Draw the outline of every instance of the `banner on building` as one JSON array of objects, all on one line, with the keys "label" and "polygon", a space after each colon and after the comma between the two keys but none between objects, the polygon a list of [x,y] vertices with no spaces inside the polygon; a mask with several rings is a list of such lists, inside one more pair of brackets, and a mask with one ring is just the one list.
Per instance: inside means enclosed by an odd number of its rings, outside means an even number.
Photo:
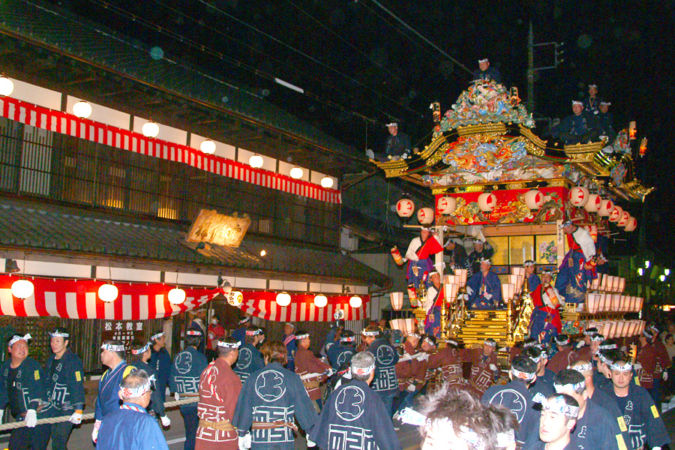
[{"label": "banner on building", "polygon": [[328,302],[326,306],[321,308],[314,306],[314,294],[291,294],[291,302],[289,306],[281,307],[276,302],[276,292],[266,291],[243,291],[244,300],[241,308],[244,313],[267,320],[279,322],[297,322],[310,321],[327,322],[335,320],[335,313],[342,310],[344,314],[343,320],[348,321],[367,319],[366,307],[371,298],[365,295],[361,296],[363,304],[357,308],[352,308],[349,303],[350,295],[327,295]]}]

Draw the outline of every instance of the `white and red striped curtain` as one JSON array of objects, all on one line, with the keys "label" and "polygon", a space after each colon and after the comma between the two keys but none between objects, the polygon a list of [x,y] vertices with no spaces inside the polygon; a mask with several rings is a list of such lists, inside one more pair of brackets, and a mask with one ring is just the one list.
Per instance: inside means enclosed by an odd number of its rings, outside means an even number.
[{"label": "white and red striped curtain", "polygon": [[352,308],[349,303],[350,295],[327,295],[328,303],[325,307],[319,308],[313,304],[314,294],[291,294],[291,304],[285,308],[276,304],[276,292],[264,291],[242,291],[244,298],[241,308],[244,313],[268,320],[279,322],[294,322],[313,321],[326,322],[335,320],[333,314],[340,310],[344,312],[344,320],[350,321],[355,320],[361,320],[366,318],[366,305],[370,300],[370,296],[361,296],[363,305],[358,308]]},{"label": "white and red striped curtain", "polygon": [[184,163],[199,169],[227,177],[254,184],[266,188],[278,190],[328,203],[341,203],[340,190],[324,188],[318,185],[265,170],[253,168],[246,164],[213,155],[208,155],[190,147],[153,138],[148,138],[141,134],[87,119],[82,119],[70,114],[53,110],[8,97],[0,97],[0,116],[15,121],[38,128],[64,134],[121,149],[176,162]]}]

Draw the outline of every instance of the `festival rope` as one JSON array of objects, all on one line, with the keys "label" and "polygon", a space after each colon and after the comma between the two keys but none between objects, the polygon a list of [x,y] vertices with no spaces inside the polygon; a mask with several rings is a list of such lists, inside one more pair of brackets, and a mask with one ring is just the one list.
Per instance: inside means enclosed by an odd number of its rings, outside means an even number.
[{"label": "festival rope", "polygon": [[[48,424],[55,424],[69,421],[71,415],[38,419],[36,426]],[[183,399],[176,401],[171,401],[164,404],[165,408],[168,408],[190,404],[198,402],[199,398],[195,396],[190,398]],[[0,424],[0,431],[10,430],[26,426],[25,420],[13,422],[4,424]],[[82,422],[92,420],[94,419],[95,413],[82,414]]]}]

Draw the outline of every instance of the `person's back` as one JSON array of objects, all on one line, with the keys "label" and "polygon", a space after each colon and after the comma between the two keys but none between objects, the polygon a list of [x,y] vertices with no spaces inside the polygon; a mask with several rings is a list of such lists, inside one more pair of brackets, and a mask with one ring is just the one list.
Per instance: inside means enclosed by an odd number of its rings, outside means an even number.
[{"label": "person's back", "polygon": [[145,409],[137,405],[125,403],[121,408],[106,415],[100,427],[96,449],[101,450],[145,450],[168,449],[167,445],[159,426],[154,418],[145,412]]}]

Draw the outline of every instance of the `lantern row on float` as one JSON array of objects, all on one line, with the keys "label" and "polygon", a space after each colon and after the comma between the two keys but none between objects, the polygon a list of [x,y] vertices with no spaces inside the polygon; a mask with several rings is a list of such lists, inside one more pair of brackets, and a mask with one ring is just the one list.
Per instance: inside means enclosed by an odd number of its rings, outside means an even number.
[{"label": "lantern row on float", "polygon": [[597,278],[593,280],[590,284],[590,289],[593,291],[597,291],[613,293],[622,293],[625,289],[626,283],[626,279],[622,277],[613,276],[605,274],[599,274]]},{"label": "lantern row on float", "polygon": [[596,213],[601,217],[607,217],[609,222],[613,223],[622,228],[627,232],[633,232],[637,227],[637,220],[610,199],[602,199],[598,194],[591,194],[587,188],[580,186],[575,186],[569,190],[568,200],[571,205],[579,208],[583,207],[588,213]]},{"label": "lantern row on float", "polygon": [[460,290],[466,286],[468,275],[468,269],[454,269],[455,275],[445,275],[444,280],[444,284],[445,300],[449,303],[454,303]]},{"label": "lantern row on float", "polygon": [[595,327],[601,335],[608,339],[613,339],[641,335],[645,328],[646,322],[642,320],[617,320],[613,321],[589,321],[586,327],[588,328]]},{"label": "lantern row on float", "polygon": [[614,312],[639,312],[642,308],[644,300],[642,297],[629,296],[616,293],[588,293],[586,299],[586,308],[589,313]]}]

